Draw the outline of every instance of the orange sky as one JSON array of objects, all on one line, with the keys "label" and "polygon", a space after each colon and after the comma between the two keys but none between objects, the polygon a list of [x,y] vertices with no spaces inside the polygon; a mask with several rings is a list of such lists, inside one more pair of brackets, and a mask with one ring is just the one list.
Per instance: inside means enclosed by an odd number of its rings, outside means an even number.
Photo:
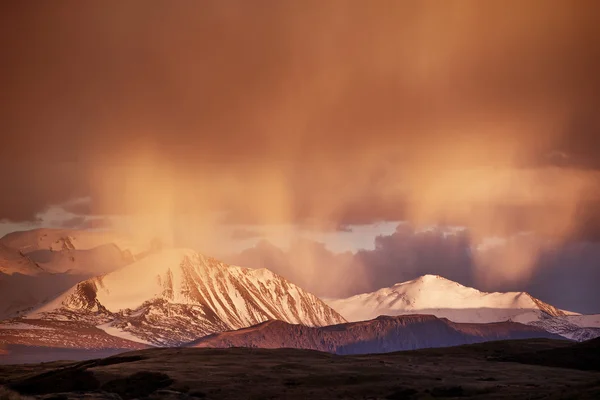
[{"label": "orange sky", "polygon": [[[559,243],[597,236],[600,134],[600,43],[599,4],[594,1],[444,1],[320,1],[282,2],[265,0],[256,2],[230,1],[129,2],[109,5],[74,2],[1,5],[0,44],[6,53],[0,71],[1,184],[7,193],[0,197],[0,219],[20,223],[33,220],[50,206],[62,205],[84,219],[120,214],[128,216],[130,228],[148,235],[209,237],[214,229],[230,223],[261,227],[284,223],[322,232],[381,221],[409,220],[420,228],[438,223],[467,226],[477,242],[492,235],[507,236],[530,231]],[[533,247],[522,254],[507,254],[499,265],[482,273],[488,279],[525,279],[539,251]],[[89,204],[69,204],[77,198],[90,198]],[[182,228],[181,218],[192,222]]]}]

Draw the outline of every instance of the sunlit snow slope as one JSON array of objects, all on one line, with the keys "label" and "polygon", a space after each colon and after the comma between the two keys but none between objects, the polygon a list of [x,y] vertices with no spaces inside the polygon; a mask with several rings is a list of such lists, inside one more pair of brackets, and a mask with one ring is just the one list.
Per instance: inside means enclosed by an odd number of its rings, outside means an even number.
[{"label": "sunlit snow slope", "polygon": [[563,316],[571,313],[558,309],[535,298],[524,292],[490,293],[482,292],[436,275],[425,275],[414,280],[402,283],[370,293],[361,294],[344,299],[331,300],[327,303],[350,321],[355,321],[371,319],[381,315],[399,315],[419,313],[430,314],[447,318],[455,322],[463,322],[482,323],[512,320],[518,322],[527,323],[538,319],[541,312],[553,316]]},{"label": "sunlit snow slope", "polygon": [[231,266],[198,254],[191,250],[171,249],[151,254],[141,260],[106,275],[81,282],[51,302],[29,314],[28,318],[87,321],[105,329],[111,328],[111,334],[118,334],[115,328],[128,338],[135,337],[142,341],[163,345],[173,345],[189,341],[210,333],[246,327],[271,319],[312,326],[319,326],[345,322],[341,316],[316,297],[268,270],[264,269],[257,270]]},{"label": "sunlit snow slope", "polygon": [[484,323],[512,321],[534,325],[573,340],[586,340],[600,336],[597,316],[586,316],[556,308],[524,292],[489,293],[468,287],[436,275],[425,275],[414,280],[402,283],[370,293],[361,294],[344,299],[328,300],[329,305],[350,321],[359,321],[372,319],[380,315],[429,314],[461,323]]}]

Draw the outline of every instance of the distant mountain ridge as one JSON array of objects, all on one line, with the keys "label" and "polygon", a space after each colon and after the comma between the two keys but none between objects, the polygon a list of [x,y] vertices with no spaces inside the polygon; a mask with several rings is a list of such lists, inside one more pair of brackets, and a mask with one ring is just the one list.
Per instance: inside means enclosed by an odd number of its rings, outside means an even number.
[{"label": "distant mountain ridge", "polygon": [[22,252],[25,254],[38,250],[49,250],[53,251],[70,250],[88,250],[103,245],[111,243],[115,244],[122,250],[127,250],[134,254],[146,250],[148,246],[136,243],[129,238],[111,231],[96,231],[86,230],[64,229],[41,228],[32,230],[11,232],[0,238],[0,244],[1,244]]},{"label": "distant mountain ridge", "polygon": [[[447,318],[456,322],[495,322],[503,320],[511,320],[524,323],[536,320],[541,313],[553,316],[565,316],[573,313],[559,309],[533,297],[526,292],[486,293],[460,284],[437,275],[425,275],[416,279],[378,290],[374,292],[357,295],[345,299],[331,300],[327,302],[350,321],[354,321],[374,318],[380,315],[400,315],[421,312]],[[489,310],[485,312],[477,313],[473,310]]]},{"label": "distant mountain ridge", "polygon": [[142,247],[134,247],[118,236],[109,232],[68,230],[62,229],[34,229],[36,230],[13,232],[0,238],[0,319],[10,318],[20,315],[50,300],[80,281],[116,270],[134,261],[136,257],[131,250],[138,251],[138,257],[143,256],[139,251]]},{"label": "distant mountain ridge", "polygon": [[189,347],[210,347],[223,348],[232,347],[287,348],[310,349],[339,354],[355,354],[378,353],[426,348],[454,346],[495,340],[541,338],[560,339],[560,336],[549,333],[542,329],[514,322],[504,322],[484,324],[457,323],[430,315],[406,315],[393,317],[382,316],[372,320],[314,328],[290,324],[280,321],[269,321],[252,327],[229,332],[218,333],[190,342]]},{"label": "distant mountain ridge", "polygon": [[360,294],[344,299],[325,300],[325,301],[349,321],[371,320],[379,315],[388,315],[429,314],[461,323],[485,323],[509,321],[531,324],[573,340],[586,340],[600,335],[600,318],[598,322],[592,316],[583,316],[573,312],[559,309],[536,298],[525,292],[487,293],[460,284],[437,275],[425,275],[416,279],[398,284],[369,293]]}]

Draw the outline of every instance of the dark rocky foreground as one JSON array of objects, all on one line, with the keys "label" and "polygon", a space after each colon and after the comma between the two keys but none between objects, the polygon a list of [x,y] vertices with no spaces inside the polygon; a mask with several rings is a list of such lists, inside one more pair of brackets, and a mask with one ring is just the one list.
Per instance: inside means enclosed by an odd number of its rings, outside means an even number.
[{"label": "dark rocky foreground", "polygon": [[[600,371],[575,369],[585,367],[600,357],[597,343],[573,346],[570,342],[545,339],[524,340],[492,342],[455,347],[361,356],[342,356],[308,350],[231,348],[223,349],[168,348],[134,351],[103,359],[72,363],[61,362],[29,365],[0,366],[0,381],[7,390],[18,391],[21,395],[49,399],[127,399],[140,398],[163,399],[308,399],[434,399],[438,398],[521,399],[600,399]],[[574,364],[569,350],[582,351],[589,357],[583,365]],[[532,361],[539,365],[526,364],[521,361]]]}]

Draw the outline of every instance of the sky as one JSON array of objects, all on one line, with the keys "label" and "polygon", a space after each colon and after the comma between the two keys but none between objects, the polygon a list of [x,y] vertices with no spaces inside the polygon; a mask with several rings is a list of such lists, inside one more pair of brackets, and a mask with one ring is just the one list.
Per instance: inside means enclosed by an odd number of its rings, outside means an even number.
[{"label": "sky", "polygon": [[324,296],[340,296],[371,290],[434,271],[485,290],[529,290],[560,306],[600,313],[600,298],[592,285],[599,280],[600,198],[600,7],[596,1],[352,1],[222,1],[155,1],[115,3],[50,2],[41,4],[3,1],[0,17],[0,44],[4,53],[0,68],[0,186],[0,233],[40,226],[123,230],[145,238],[158,237],[172,245],[189,247],[249,266],[267,266]]}]

